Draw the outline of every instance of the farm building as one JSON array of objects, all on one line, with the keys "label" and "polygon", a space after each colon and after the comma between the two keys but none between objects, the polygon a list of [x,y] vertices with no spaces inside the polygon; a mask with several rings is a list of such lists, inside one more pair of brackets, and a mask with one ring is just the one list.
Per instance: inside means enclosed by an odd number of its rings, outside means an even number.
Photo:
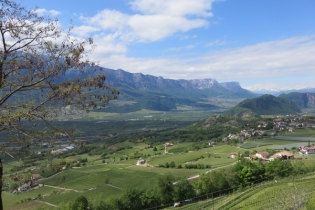
[{"label": "farm building", "polygon": [[239,155],[235,152],[231,152],[230,154],[230,158],[234,159]]},{"label": "farm building", "polygon": [[269,160],[280,159],[284,160],[291,159],[293,158],[293,154],[287,151],[284,151],[277,153],[270,157]]},{"label": "farm building", "polygon": [[268,156],[270,156],[268,152],[264,151],[260,151],[262,152],[258,152],[254,155],[257,157],[261,159],[266,159],[270,157]]},{"label": "farm building", "polygon": [[174,146],[173,145],[173,143],[167,142],[163,145],[166,147]]},{"label": "farm building", "polygon": [[215,144],[216,143],[212,141],[207,144],[210,146],[214,146]]},{"label": "farm building", "polygon": [[21,192],[26,191],[30,189],[31,189],[31,182],[26,182],[28,183],[25,183],[18,187],[18,191]]},{"label": "farm building", "polygon": [[141,159],[139,159],[136,164],[137,165],[139,166],[145,164],[145,160]]},{"label": "farm building", "polygon": [[41,177],[41,175],[39,174],[32,174],[31,179],[32,180],[36,181],[40,179]]},{"label": "farm building", "polygon": [[301,147],[300,148],[299,154],[303,155],[314,154],[315,154],[315,147],[314,146],[310,147],[303,147],[305,146]]},{"label": "farm building", "polygon": [[76,147],[72,146],[69,146],[64,149],[71,150],[75,148]]}]

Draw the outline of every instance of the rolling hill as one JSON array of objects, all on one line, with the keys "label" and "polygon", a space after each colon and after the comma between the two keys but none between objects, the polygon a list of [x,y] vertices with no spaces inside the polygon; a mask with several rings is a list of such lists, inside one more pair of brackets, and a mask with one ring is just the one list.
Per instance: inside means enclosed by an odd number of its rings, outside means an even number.
[{"label": "rolling hill", "polygon": [[288,114],[296,114],[301,112],[300,108],[293,102],[287,99],[280,97],[274,97],[276,96],[266,94],[257,98],[249,99],[247,99],[243,101],[236,106],[226,111],[224,114],[227,115],[238,117],[258,117],[261,115],[272,115],[281,114],[279,115]]}]

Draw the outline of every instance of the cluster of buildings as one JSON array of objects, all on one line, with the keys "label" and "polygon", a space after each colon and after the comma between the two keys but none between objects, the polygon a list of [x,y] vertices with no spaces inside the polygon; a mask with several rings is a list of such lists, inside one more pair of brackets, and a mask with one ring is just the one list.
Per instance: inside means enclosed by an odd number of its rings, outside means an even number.
[{"label": "cluster of buildings", "polygon": [[167,142],[166,143],[162,145],[165,147],[168,147],[173,146],[173,143]]},{"label": "cluster of buildings", "polygon": [[[270,156],[270,154],[266,151],[263,151],[259,152],[255,153],[257,154],[249,155],[249,157],[244,157],[251,160],[256,159],[258,158],[266,161],[270,161],[275,159],[279,159],[284,160],[290,159],[294,157],[293,154],[287,151],[282,151]],[[299,147],[299,155],[308,155],[315,154],[315,146],[313,145],[311,146],[303,146]],[[233,159],[237,158],[238,154],[239,153],[233,152],[230,153],[230,158],[234,158]]]},{"label": "cluster of buildings", "polygon": [[30,180],[28,182],[24,183],[17,188],[17,191],[20,192],[26,191],[39,185],[35,182],[38,181],[40,178],[41,180],[41,175],[39,174],[32,174]]},{"label": "cluster of buildings", "polygon": [[295,117],[297,118],[292,118],[284,120],[283,118],[275,118],[274,120],[274,124],[273,128],[274,130],[278,130],[282,131],[287,130],[290,132],[293,132],[295,128],[300,127],[315,127],[315,124],[308,122],[307,122],[301,118],[302,119]]},{"label": "cluster of buildings", "polygon": [[226,138],[225,136],[222,140],[222,142],[227,142],[227,141],[235,139],[243,141],[244,139],[249,138],[253,136],[261,136],[266,132],[262,130],[249,129],[247,130],[242,130],[241,129],[240,134],[229,134]]},{"label": "cluster of buildings", "polygon": [[304,155],[315,154],[315,147],[314,145],[312,146],[303,146],[299,147],[299,153],[300,155]]},{"label": "cluster of buildings", "polygon": [[315,128],[315,124],[306,120],[302,118],[282,118],[278,117],[273,120],[273,122],[267,122],[263,121],[258,124],[256,128],[250,128],[241,130],[240,133],[236,134],[230,134],[222,139],[222,142],[227,142],[227,141],[235,139],[243,141],[245,139],[249,138],[253,136],[263,136],[266,132],[266,130],[273,130],[268,134],[271,136],[275,135],[276,131],[283,131],[294,132],[295,129],[299,127],[311,127]]},{"label": "cluster of buildings", "polygon": [[[251,160],[257,159],[261,159],[265,161],[271,161],[276,159],[285,160],[292,159],[294,157],[293,154],[287,151],[283,151],[273,154],[275,155],[271,155],[266,151],[263,151],[259,152],[255,153],[257,154],[249,155],[249,157],[243,157]],[[231,152],[233,153],[230,153],[230,158],[231,158],[235,159],[238,155],[239,154],[235,152]]]}]

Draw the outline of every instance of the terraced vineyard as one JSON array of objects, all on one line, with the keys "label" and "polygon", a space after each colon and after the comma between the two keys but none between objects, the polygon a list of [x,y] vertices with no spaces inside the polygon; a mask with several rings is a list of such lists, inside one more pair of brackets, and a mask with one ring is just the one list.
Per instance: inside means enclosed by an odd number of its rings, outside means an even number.
[{"label": "terraced vineyard", "polygon": [[[225,210],[242,210],[246,209],[251,210],[280,209],[284,209],[284,204],[280,201],[285,199],[287,203],[297,202],[300,200],[308,201],[306,200],[310,197],[315,196],[314,181],[315,183],[315,175],[314,173],[305,177],[301,176],[297,178],[295,178],[294,183],[292,178],[288,178],[277,181],[279,182],[271,181],[261,183],[253,187],[246,189],[242,192],[236,192],[231,194],[218,197],[213,200],[210,198],[206,200],[200,201],[196,203],[187,204],[179,208],[181,210],[202,210],[206,209]],[[295,201],[293,197],[297,198]]]}]

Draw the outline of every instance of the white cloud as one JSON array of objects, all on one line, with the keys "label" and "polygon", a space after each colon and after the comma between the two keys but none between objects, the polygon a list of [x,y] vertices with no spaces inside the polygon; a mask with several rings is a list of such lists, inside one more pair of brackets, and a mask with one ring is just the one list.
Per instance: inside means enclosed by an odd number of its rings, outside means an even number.
[{"label": "white cloud", "polygon": [[77,26],[79,27],[74,27],[72,31],[72,33],[80,37],[84,37],[88,36],[93,33],[99,31],[100,31],[100,29],[95,27],[89,26]]},{"label": "white cloud", "polygon": [[[237,81],[244,80],[252,81],[247,84],[247,88],[259,88],[265,86],[269,88],[279,88],[284,87],[283,83],[272,86],[265,82],[264,84],[259,83],[262,79],[275,78],[292,77],[303,75],[314,77],[315,67],[315,35],[298,37],[259,43],[252,45],[218,51],[212,51],[202,56],[186,58],[174,57],[147,58],[127,57],[128,45],[139,42],[154,42],[174,35],[179,39],[189,39],[196,38],[183,33],[196,28],[207,27],[210,23],[208,18],[212,16],[211,7],[214,0],[133,0],[130,4],[136,14],[127,14],[119,11],[106,9],[91,17],[81,17],[85,25],[74,28],[74,32],[80,36],[93,35],[97,46],[90,58],[95,61],[99,61],[101,66],[116,69],[120,68],[133,73],[141,73],[175,79],[191,79],[212,78],[222,81]],[[205,47],[221,46],[229,43],[223,38],[207,43],[202,43]],[[194,44],[170,48],[166,51],[177,52],[198,47]]]},{"label": "white cloud", "polygon": [[89,25],[100,27],[100,29],[107,30],[115,31],[119,31],[121,32],[128,26],[127,24],[128,18],[129,20],[129,15],[120,12],[115,10],[111,10],[105,9],[96,14],[95,16],[91,17],[81,17],[82,21],[83,20]]},{"label": "white cloud", "polygon": [[54,10],[50,10],[48,11],[52,16],[56,16],[62,14],[58,11]]},{"label": "white cloud", "polygon": [[183,50],[187,50],[192,49],[196,46],[192,44],[190,45],[189,45],[182,47],[174,47],[167,49],[167,51],[171,51],[176,52]]},{"label": "white cloud", "polygon": [[162,15],[135,15],[130,18],[128,22],[131,29],[134,35],[139,38],[140,41],[156,41],[168,37],[177,32],[185,32],[195,28],[203,27],[207,25],[207,21],[200,19],[196,19],[190,20],[183,17],[172,16]]},{"label": "white cloud", "polygon": [[315,62],[314,56],[315,52],[315,36],[305,36],[303,37],[297,37],[281,40],[266,42],[244,47],[238,49],[226,50],[219,52],[212,53],[202,58],[200,58],[201,64],[199,68],[219,75],[219,78],[232,78],[234,77],[238,79],[251,78],[261,78],[282,77],[286,75],[314,74]]},{"label": "white cloud", "polygon": [[[228,49],[217,52],[212,52],[204,56],[196,57],[188,59],[162,58],[155,59],[153,58],[133,58],[127,57],[122,50],[120,55],[101,56],[102,52],[99,52],[98,57],[101,58],[100,64],[105,67],[116,69],[120,68],[130,72],[136,73],[140,72],[145,74],[149,74],[166,78],[181,79],[192,79],[213,78],[222,81],[234,81],[245,80],[250,81],[247,86],[253,90],[255,82],[257,87],[279,88],[286,87],[282,81],[289,77],[297,77],[302,76],[314,78],[315,66],[315,36],[311,36],[295,37],[287,39],[271,41],[243,47],[235,49]],[[273,86],[269,86],[265,84],[260,84],[261,81],[268,81],[268,78],[273,78],[273,80],[270,84],[278,80],[274,78],[278,78],[279,84]],[[297,81],[297,86],[306,87],[311,83],[304,84],[303,81]]]},{"label": "white cloud", "polygon": [[142,12],[143,14],[150,15],[158,14],[162,15],[182,17],[189,15],[194,15],[208,17],[213,16],[214,15],[210,12],[212,3],[215,1],[213,0],[159,0],[135,0],[129,4],[133,5],[131,6],[134,10]]},{"label": "white cloud", "polygon": [[41,15],[47,14],[51,16],[56,16],[62,14],[58,11],[54,10],[47,10],[43,8],[39,8],[33,11],[34,12],[38,14]]},{"label": "white cloud", "polygon": [[106,61],[108,57],[115,56],[123,56],[127,51],[127,47],[123,44],[119,43],[115,43],[115,36],[109,35],[107,36],[102,36],[94,37],[94,43],[98,43],[92,55],[94,61],[101,62],[103,67],[107,67],[107,65],[103,62]]},{"label": "white cloud", "polygon": [[99,12],[95,15],[91,17],[80,17],[84,22],[84,27],[100,28],[102,34],[116,33],[118,40],[126,43],[135,42],[151,42],[163,39],[179,32],[186,32],[193,29],[208,26],[209,22],[207,18],[212,16],[211,7],[213,0],[161,0],[157,1],[147,0],[135,0],[130,3],[133,9],[138,12],[135,14],[126,14],[119,11],[106,9]]},{"label": "white cloud", "polygon": [[206,47],[220,46],[225,45],[227,45],[225,44],[229,43],[224,40],[216,40],[214,41],[207,44],[206,43]]}]

